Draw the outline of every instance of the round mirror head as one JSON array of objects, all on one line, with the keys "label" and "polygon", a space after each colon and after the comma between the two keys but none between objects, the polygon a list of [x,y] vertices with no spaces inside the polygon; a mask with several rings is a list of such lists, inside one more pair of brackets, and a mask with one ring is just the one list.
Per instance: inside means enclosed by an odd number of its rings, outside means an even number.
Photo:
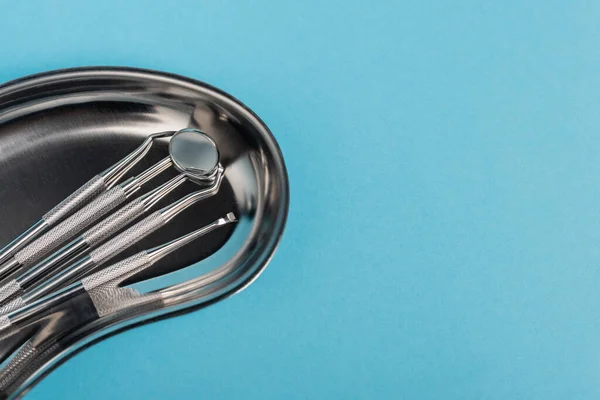
[{"label": "round mirror head", "polygon": [[174,134],[169,143],[169,152],[175,167],[181,172],[194,178],[202,180],[207,178],[214,174],[219,164],[219,153],[215,142],[204,133],[195,129],[183,129]]}]

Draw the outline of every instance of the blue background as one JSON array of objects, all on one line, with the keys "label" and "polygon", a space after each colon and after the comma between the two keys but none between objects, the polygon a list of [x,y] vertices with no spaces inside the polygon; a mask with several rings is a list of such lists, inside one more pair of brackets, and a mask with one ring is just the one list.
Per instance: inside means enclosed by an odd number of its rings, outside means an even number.
[{"label": "blue background", "polygon": [[169,1],[0,1],[0,82],[55,68],[91,65],[127,65],[163,70],[203,80],[236,95],[264,119],[280,143],[290,172],[292,196],[289,224],[278,254],[261,278],[244,293],[203,311],[122,334],[89,349],[58,369],[31,392],[29,399],[136,399],[187,398],[220,399],[348,399],[385,398],[424,399],[597,399],[600,395],[600,129],[600,3],[593,1],[496,2],[468,1]]}]

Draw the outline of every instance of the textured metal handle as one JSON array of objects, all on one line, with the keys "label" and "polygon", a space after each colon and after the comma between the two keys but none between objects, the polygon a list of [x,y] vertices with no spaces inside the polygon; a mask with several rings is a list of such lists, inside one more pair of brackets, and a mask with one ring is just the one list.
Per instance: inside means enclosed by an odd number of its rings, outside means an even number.
[{"label": "textured metal handle", "polygon": [[89,181],[56,206],[42,217],[49,226],[53,226],[61,220],[74,212],[80,209],[91,200],[100,194],[105,190],[105,184],[104,179],[100,176],[95,176]]},{"label": "textured metal handle", "polygon": [[12,394],[15,390],[52,357],[56,354],[60,347],[59,343],[55,343],[51,345],[46,345],[36,348],[31,341],[27,341],[18,351],[8,363],[4,366],[0,372],[0,393],[6,398]]},{"label": "textured metal handle", "polygon": [[145,210],[145,206],[141,199],[137,198],[125,206],[109,216],[83,234],[82,237],[89,246],[95,247],[111,237],[114,234],[123,228],[143,214]]},{"label": "textured metal handle", "polygon": [[91,252],[89,256],[96,265],[100,265],[104,263],[126,249],[144,238],[163,226],[166,222],[161,213],[157,211],[142,220],[105,243]]},{"label": "textured metal handle", "polygon": [[146,251],[143,251],[101,270],[86,277],[81,280],[82,285],[88,292],[102,285],[107,284],[112,286],[116,286],[129,277],[151,266],[152,263]]},{"label": "textured metal handle", "polygon": [[13,279],[0,287],[0,304],[4,303],[8,300],[15,296],[14,295],[21,291],[21,286],[17,280]]},{"label": "textured metal handle", "polygon": [[31,266],[55,249],[65,241],[69,239],[93,223],[120,204],[126,200],[125,191],[119,186],[110,190],[99,196],[86,206],[31,243],[15,254],[14,258],[23,266]]},{"label": "textured metal handle", "polygon": [[2,316],[6,316],[6,315],[23,307],[27,304],[20,295],[12,299],[7,303],[0,307],[0,317]]},{"label": "textured metal handle", "polygon": [[89,291],[88,294],[96,310],[96,312],[100,318],[112,314],[119,312],[123,312],[127,314],[135,314],[149,309],[149,307],[156,306],[162,299],[160,293],[141,294],[137,291],[131,288],[124,288],[113,286],[109,283],[101,286]]}]

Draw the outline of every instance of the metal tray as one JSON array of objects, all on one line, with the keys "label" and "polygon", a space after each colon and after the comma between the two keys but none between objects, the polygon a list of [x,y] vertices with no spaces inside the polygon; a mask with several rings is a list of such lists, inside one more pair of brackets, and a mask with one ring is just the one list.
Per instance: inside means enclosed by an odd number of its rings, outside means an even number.
[{"label": "metal tray", "polygon": [[[218,195],[194,206],[166,228],[152,235],[120,258],[191,231],[233,210],[239,215],[240,222],[230,229],[216,231],[163,261],[152,272],[156,277],[140,275],[132,285],[142,291],[160,290],[168,297],[167,308],[144,311],[135,316],[101,319],[70,334],[63,349],[38,368],[11,396],[20,397],[47,373],[80,350],[110,335],[153,320],[200,308],[240,291],[252,282],[263,270],[274,252],[284,229],[289,203],[288,179],[281,153],[268,128],[253,112],[231,96],[204,83],[175,75],[131,68],[84,68],[55,71],[14,81],[0,87],[0,243],[7,243],[80,185],[131,151],[150,133],[194,126],[210,134],[218,145],[226,171],[224,183]],[[219,265],[223,274],[216,283],[207,287],[194,278]],[[166,155],[166,147],[152,152],[136,169],[142,170]],[[183,193],[173,193],[174,199]]]}]

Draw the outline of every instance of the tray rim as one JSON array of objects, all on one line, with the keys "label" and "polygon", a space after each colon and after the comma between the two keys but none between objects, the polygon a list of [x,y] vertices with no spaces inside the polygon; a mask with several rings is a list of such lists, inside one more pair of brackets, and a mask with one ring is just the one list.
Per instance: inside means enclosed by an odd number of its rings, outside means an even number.
[{"label": "tray rim", "polygon": [[[82,66],[78,67],[55,69],[19,77],[0,84],[0,97],[12,94],[24,89],[71,78],[94,77],[102,76],[111,77],[132,77],[164,82],[172,81],[180,85],[184,83],[192,86],[196,89],[200,88],[215,95],[219,96],[241,108],[245,112],[255,119],[263,134],[265,142],[274,154],[283,189],[280,204],[283,211],[280,216],[281,220],[273,236],[273,246],[265,253],[262,265],[226,292],[218,295],[201,304],[182,305],[135,318],[122,326],[104,328],[94,334],[89,341],[81,341],[68,347],[47,363],[45,367],[41,368],[18,388],[12,395],[16,398],[21,398],[41,380],[59,366],[75,355],[99,342],[125,331],[157,321],[196,311],[213,304],[242,291],[254,282],[264,271],[273,258],[280,244],[287,225],[290,205],[290,191],[289,176],[282,151],[272,132],[263,120],[244,103],[234,96],[214,86],[203,81],[178,74],[151,69],[125,66]],[[6,107],[0,101],[0,111]]]}]

